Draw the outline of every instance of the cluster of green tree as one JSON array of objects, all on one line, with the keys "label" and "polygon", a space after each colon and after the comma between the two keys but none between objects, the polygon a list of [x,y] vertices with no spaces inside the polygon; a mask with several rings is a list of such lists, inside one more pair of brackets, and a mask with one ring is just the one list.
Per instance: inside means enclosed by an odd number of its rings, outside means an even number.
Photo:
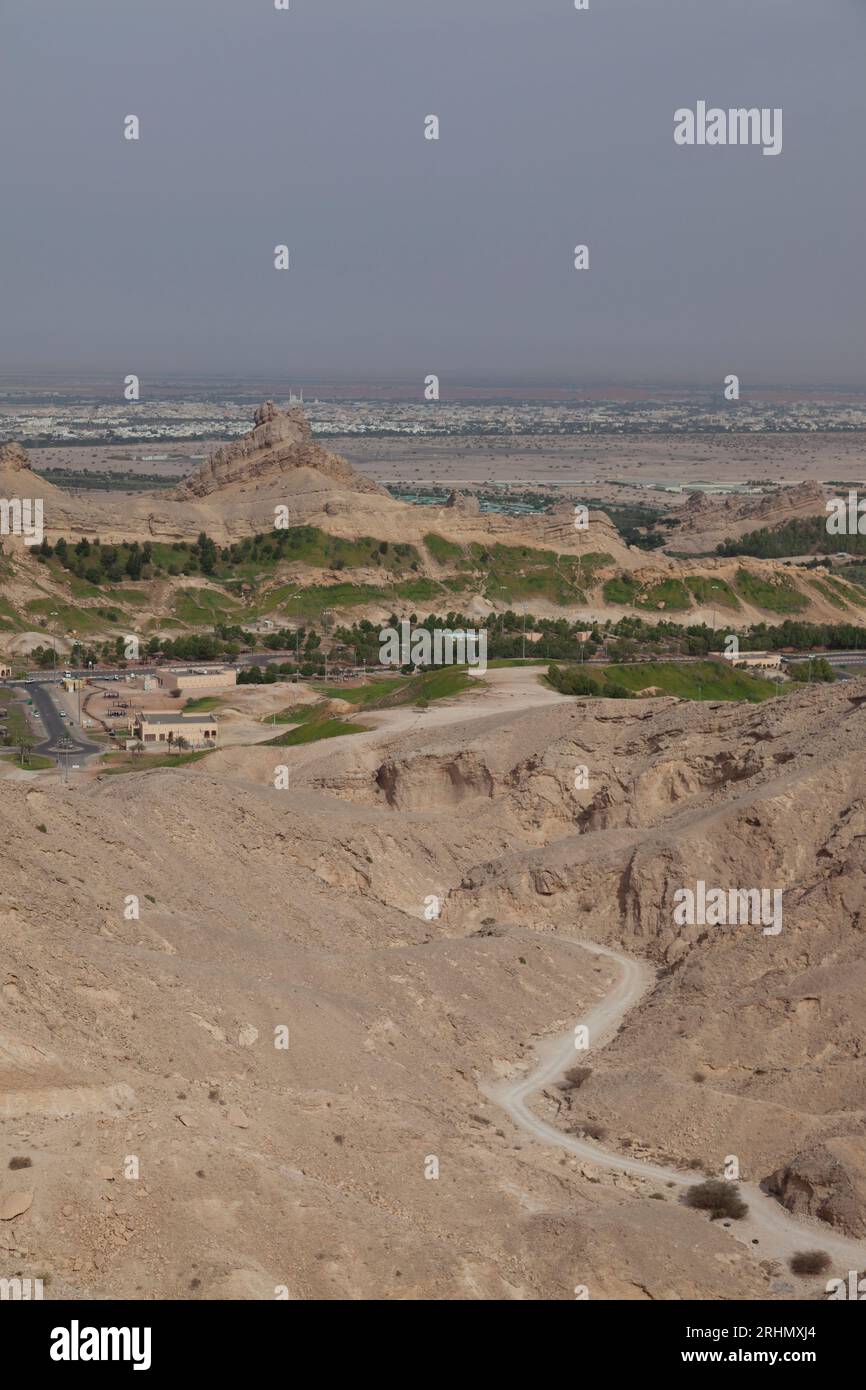
[{"label": "cluster of green tree", "polygon": [[829,554],[844,551],[854,554],[866,554],[866,535],[832,535],[827,532],[827,516],[815,516],[804,518],[794,518],[776,527],[759,529],[736,539],[728,539],[716,547],[716,553],[725,556],[751,556],[759,558],[777,558],[796,555]]},{"label": "cluster of green tree", "polygon": [[266,667],[252,666],[238,672],[238,684],[273,684],[283,677],[298,674],[309,677],[314,676],[323,676],[327,673],[324,665],[306,661],[299,665],[292,662],[287,662],[280,664],[275,663]]},{"label": "cluster of green tree", "polygon": [[280,629],[268,634],[263,638],[255,638],[250,634],[245,634],[251,645],[263,646],[266,650],[279,651],[294,649],[299,651],[302,644],[307,652],[317,649],[321,644],[321,635],[313,629],[308,630],[303,625],[296,630]]},{"label": "cluster of green tree", "polygon": [[623,684],[606,679],[596,680],[580,667],[561,668],[552,663],[547,670],[547,678],[550,684],[561,693],[570,695],[624,699],[633,699],[632,693]]},{"label": "cluster of green tree", "polygon": [[[168,659],[183,661],[207,661],[236,658],[241,649],[242,642],[233,640],[225,641],[211,635],[188,635],[173,639],[154,636],[142,643],[141,654],[144,659],[162,656]],[[123,636],[100,643],[84,644],[76,641],[71,650],[70,664],[77,668],[110,664],[125,666],[128,664],[125,657],[126,640]],[[48,648],[49,661],[43,664],[52,665],[54,660],[52,649]],[[242,645],[252,646],[252,638]]]},{"label": "cluster of green tree", "polygon": [[851,623],[827,624],[818,624],[789,619],[777,626],[758,624],[750,627],[745,638],[741,636],[741,647],[749,647],[759,650],[779,650],[789,647],[799,651],[822,647],[833,651],[858,650],[866,649],[866,634],[864,628]]},{"label": "cluster of green tree", "polygon": [[830,663],[824,657],[816,657],[800,662],[792,663],[787,666],[787,673],[793,681],[804,683],[813,683],[817,682],[832,683],[836,680],[836,674]]},{"label": "cluster of green tree", "polygon": [[[603,628],[605,647],[612,661],[626,659],[635,654],[705,655],[711,652],[724,652],[726,645],[727,631],[715,631],[704,624],[685,627],[664,620],[654,623],[629,615],[614,623],[606,622]],[[795,619],[787,619],[779,625],[758,623],[738,632],[742,650],[782,650],[788,648],[799,651],[823,647],[829,650],[866,649],[866,630],[852,623],[818,624]]]},{"label": "cluster of green tree", "polygon": [[[606,658],[612,663],[628,661],[640,656],[674,659],[679,656],[702,656],[726,651],[727,630],[715,630],[703,623],[684,626],[668,620],[650,621],[633,614],[590,626],[563,618],[537,618],[527,612],[526,631],[541,634],[537,640],[526,642],[526,656],[551,660],[585,661],[603,647]],[[830,650],[866,649],[866,631],[853,624],[824,625],[789,619],[779,625],[755,624],[739,633],[742,650],[807,650],[822,646]],[[488,659],[513,659],[523,656],[523,615],[511,611],[489,615],[486,624],[488,635]],[[393,613],[383,624],[374,624],[365,619],[350,626],[337,627],[335,637],[356,651],[357,659],[375,665],[379,657],[381,627],[399,627],[400,617]],[[453,629],[478,627],[477,619],[453,610],[444,615],[431,615],[420,621],[415,613],[408,616],[413,627]],[[584,641],[579,634],[589,630],[590,637]]]},{"label": "cluster of green tree", "polygon": [[38,645],[32,650],[27,659],[28,663],[42,669],[52,669],[57,663],[57,659],[53,647]]},{"label": "cluster of green tree", "polygon": [[661,513],[652,508],[637,504],[616,504],[605,503],[599,504],[609,517],[627,544],[646,550],[654,550],[663,545],[665,540],[665,533],[656,528],[663,523]]},{"label": "cluster of green tree", "polygon": [[166,488],[167,480],[164,476],[138,473],[128,470],[119,472],[87,469],[79,470],[57,468],[38,470],[39,476],[53,485],[78,491],[149,491]]},{"label": "cluster of green tree", "polygon": [[148,580],[158,574],[166,574],[172,577],[198,574],[228,579],[250,566],[271,566],[281,561],[304,560],[342,570],[348,565],[386,565],[390,568],[419,570],[417,551],[409,543],[395,543],[367,538],[352,543],[331,537],[311,525],[275,529],[220,548],[203,530],[195,542],[174,542],[170,546],[133,542],[105,545],[98,540],[82,539],[74,545],[61,538],[52,546],[46,539],[34,552],[42,562],[55,555],[67,570],[92,583]]},{"label": "cluster of green tree", "polygon": [[[524,654],[524,633],[541,633],[540,640],[525,642],[525,653],[528,658],[541,654],[544,658],[577,659],[590,657],[601,645],[603,637],[598,627],[593,628],[589,639],[581,642],[577,634],[588,629],[585,624],[564,619],[537,619],[531,614],[518,614],[512,610],[499,614],[490,614],[486,619],[488,659],[519,658]],[[334,634],[338,641],[356,650],[357,660],[375,664],[379,659],[381,629],[388,627],[399,628],[399,622],[407,616],[393,613],[384,622],[376,624],[364,619],[349,626],[338,627]],[[478,618],[450,610],[447,614],[432,614],[421,620],[414,612],[407,617],[413,628],[425,627],[429,630],[457,630],[478,627]]]},{"label": "cluster of green tree", "polygon": [[259,533],[221,549],[219,553],[220,569],[234,569],[252,564],[272,564],[277,562],[305,559],[327,565],[334,570],[342,570],[349,564],[390,564],[400,568],[406,566],[417,571],[419,567],[416,550],[409,543],[394,543],[365,536],[352,542],[333,537],[313,526],[299,525],[275,529],[268,533]]},{"label": "cluster of green tree", "polygon": [[[563,618],[539,618],[526,613],[526,631],[540,634],[539,640],[525,642],[527,659],[583,662],[600,650],[611,664],[632,660],[638,656],[674,660],[679,656],[704,656],[725,651],[727,634],[702,624],[685,627],[664,619],[653,623],[633,613],[589,628]],[[169,638],[153,636],[142,646],[142,656],[184,661],[235,660],[242,650],[297,651],[299,668],[306,676],[324,669],[315,662],[323,637],[312,625],[274,631],[261,638],[237,625],[219,624],[212,635],[192,634]],[[756,624],[738,633],[742,650],[866,650],[866,631],[851,623],[824,625],[789,619],[778,625]],[[338,626],[332,635],[356,664],[379,664],[382,627],[398,627],[402,617],[392,613],[386,621],[375,624],[365,618],[349,626]],[[514,659],[523,656],[524,615],[510,610],[487,618],[488,659]],[[71,659],[73,666],[123,664],[124,639],[114,638],[99,644],[74,644]],[[478,628],[477,618],[451,611],[419,620],[417,614],[408,615],[413,627],[448,629]],[[34,665],[49,669],[57,664],[52,646],[36,648],[32,655]]]},{"label": "cluster of green tree", "polygon": [[137,581],[151,578],[154,572],[152,543],[146,542],[142,545],[136,542],[111,545],[83,538],[72,547],[62,536],[52,547],[45,538],[33,553],[43,562],[54,555],[65,569],[91,584],[98,585],[104,582],[119,583],[125,580]]},{"label": "cluster of green tree", "polygon": [[[145,659],[160,656],[170,660],[191,661],[235,660],[242,650],[253,651],[263,646],[268,650],[284,650],[295,648],[309,657],[321,646],[322,636],[313,629],[300,628],[296,633],[287,629],[267,636],[263,643],[253,634],[236,625],[221,625],[216,627],[213,635],[198,634],[184,635],[173,638],[153,636],[142,644],[141,653]],[[110,664],[125,666],[125,638],[118,637],[99,643],[85,644],[77,641],[71,649],[70,664],[77,668]],[[33,662],[44,669],[56,665],[53,647],[37,647],[33,654]]]}]

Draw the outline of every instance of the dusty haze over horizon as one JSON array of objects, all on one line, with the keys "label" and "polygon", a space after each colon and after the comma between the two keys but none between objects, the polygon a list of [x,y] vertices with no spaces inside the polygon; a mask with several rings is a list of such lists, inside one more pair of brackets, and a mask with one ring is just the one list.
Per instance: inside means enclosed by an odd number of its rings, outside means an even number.
[{"label": "dusty haze over horizon", "polygon": [[[0,259],[0,371],[58,368],[304,377],[339,374],[543,379],[705,385],[737,372],[743,384],[866,386],[861,238],[866,212],[860,146],[866,106],[862,75],[866,6],[849,0],[734,0],[708,7],[677,0],[592,0],[589,12],[575,12],[569,0],[293,0],[290,12],[275,12],[271,0],[81,1],[74,6],[0,0],[3,223]],[[703,100],[714,106],[783,108],[785,147],[777,159],[755,148],[678,148],[673,141],[674,111]],[[589,244],[592,269],[578,274],[571,264],[576,243]],[[290,246],[292,270],[274,271],[273,247]],[[141,119],[140,141],[122,138],[127,114]],[[429,113],[442,121],[438,143],[423,138]]]}]

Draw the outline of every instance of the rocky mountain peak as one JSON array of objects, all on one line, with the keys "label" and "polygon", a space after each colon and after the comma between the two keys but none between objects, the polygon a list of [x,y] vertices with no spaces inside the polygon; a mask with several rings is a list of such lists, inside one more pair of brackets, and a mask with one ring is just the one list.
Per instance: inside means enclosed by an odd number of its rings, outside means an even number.
[{"label": "rocky mountain peak", "polygon": [[0,472],[6,473],[25,472],[31,472],[30,465],[26,451],[20,444],[10,442],[0,446]]}]

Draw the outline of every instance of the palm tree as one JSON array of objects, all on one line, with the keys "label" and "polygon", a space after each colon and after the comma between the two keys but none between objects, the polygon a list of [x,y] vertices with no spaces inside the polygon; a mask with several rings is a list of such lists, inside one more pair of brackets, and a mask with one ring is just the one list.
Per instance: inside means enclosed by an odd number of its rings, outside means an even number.
[{"label": "palm tree", "polygon": [[22,735],[19,740],[18,749],[20,762],[22,767],[30,762],[31,754],[34,743],[33,738],[28,735]]}]

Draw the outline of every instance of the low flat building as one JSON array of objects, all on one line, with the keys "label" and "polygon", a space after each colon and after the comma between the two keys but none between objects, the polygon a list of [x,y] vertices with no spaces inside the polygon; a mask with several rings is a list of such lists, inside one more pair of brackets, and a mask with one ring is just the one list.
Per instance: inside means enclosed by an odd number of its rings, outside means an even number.
[{"label": "low flat building", "polygon": [[181,694],[234,687],[237,682],[237,670],[233,667],[211,669],[201,668],[169,669],[158,674],[161,687],[170,692]]},{"label": "low flat building", "polygon": [[216,747],[218,738],[217,724],[212,715],[206,715],[141,711],[134,718],[133,729],[135,740],[143,745],[146,751],[161,751],[170,746],[176,746],[180,740],[192,749]]},{"label": "low flat building", "polygon": [[733,666],[738,667],[761,669],[779,669],[782,663],[781,652],[756,653],[746,652],[733,659]]}]

